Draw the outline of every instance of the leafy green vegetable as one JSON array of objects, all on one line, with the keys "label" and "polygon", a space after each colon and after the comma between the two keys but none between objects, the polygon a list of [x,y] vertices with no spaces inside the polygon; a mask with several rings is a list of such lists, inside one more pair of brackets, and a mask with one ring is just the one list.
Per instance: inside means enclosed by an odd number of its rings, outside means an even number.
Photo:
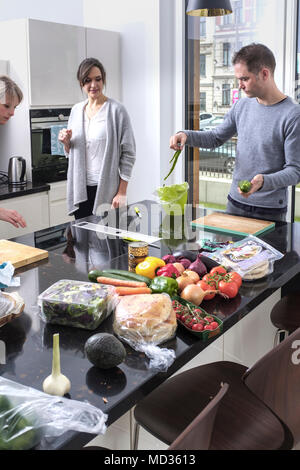
[{"label": "leafy green vegetable", "polygon": [[42,312],[47,322],[55,324],[75,326],[80,328],[93,329],[97,328],[103,320],[109,316],[112,311],[112,303],[113,287],[95,283],[67,280],[61,280],[54,284],[40,296],[40,304]]},{"label": "leafy green vegetable", "polygon": [[176,184],[168,186],[159,187],[156,192],[158,196],[163,207],[168,214],[173,212],[177,214],[179,210],[183,215],[184,211],[184,207],[187,201],[187,197],[188,191],[189,186],[187,182],[180,184]]},{"label": "leafy green vegetable", "polygon": [[159,197],[162,202],[168,202],[175,203],[184,195],[186,195],[189,186],[187,182],[185,182],[181,184],[176,184],[168,186],[164,186],[157,189],[157,193]]}]

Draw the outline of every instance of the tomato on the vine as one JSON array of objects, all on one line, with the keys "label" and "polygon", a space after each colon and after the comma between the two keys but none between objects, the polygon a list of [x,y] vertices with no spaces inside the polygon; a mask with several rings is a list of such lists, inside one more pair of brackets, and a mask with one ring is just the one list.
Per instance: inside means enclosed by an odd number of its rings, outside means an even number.
[{"label": "tomato on the vine", "polygon": [[210,274],[216,274],[223,275],[227,274],[227,269],[222,266],[217,266],[213,267],[210,271]]},{"label": "tomato on the vine", "polygon": [[239,273],[232,271],[227,274],[228,278],[229,279],[237,283],[239,289],[241,287],[242,283],[242,277]]},{"label": "tomato on the vine", "polygon": [[234,298],[237,294],[239,289],[237,284],[233,281],[229,281],[221,280],[219,283],[219,291],[224,294],[228,296],[230,298]]},{"label": "tomato on the vine", "polygon": [[202,281],[203,281],[209,285],[210,289],[216,289],[217,287],[217,282],[215,278],[209,273],[207,274],[206,274],[202,277]]},{"label": "tomato on the vine", "polygon": [[[210,290],[214,290],[215,288],[206,282],[202,279],[196,283],[199,287],[200,286],[203,291]],[[213,293],[211,294],[209,294],[205,295],[204,300],[209,300],[214,298],[215,296],[215,294]]]}]

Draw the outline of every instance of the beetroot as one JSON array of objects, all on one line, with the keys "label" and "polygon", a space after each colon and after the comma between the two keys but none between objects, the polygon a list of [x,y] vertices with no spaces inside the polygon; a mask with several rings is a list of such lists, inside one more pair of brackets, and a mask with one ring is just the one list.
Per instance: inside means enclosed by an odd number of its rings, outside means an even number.
[{"label": "beetroot", "polygon": [[177,262],[176,261],[176,259],[173,255],[169,254],[164,256],[163,255],[162,259],[166,264],[173,263]]}]

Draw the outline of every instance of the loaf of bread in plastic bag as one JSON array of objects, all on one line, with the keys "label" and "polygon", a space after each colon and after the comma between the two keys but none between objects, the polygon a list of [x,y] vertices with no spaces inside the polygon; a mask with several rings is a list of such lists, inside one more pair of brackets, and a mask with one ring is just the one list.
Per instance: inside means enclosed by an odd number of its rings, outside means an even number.
[{"label": "loaf of bread in plastic bag", "polygon": [[136,295],[128,295],[122,297],[115,310],[113,328],[115,333],[121,338],[133,343],[141,342],[152,343],[157,345],[166,341],[174,336],[177,328],[177,322],[171,299],[168,294],[138,294]]}]

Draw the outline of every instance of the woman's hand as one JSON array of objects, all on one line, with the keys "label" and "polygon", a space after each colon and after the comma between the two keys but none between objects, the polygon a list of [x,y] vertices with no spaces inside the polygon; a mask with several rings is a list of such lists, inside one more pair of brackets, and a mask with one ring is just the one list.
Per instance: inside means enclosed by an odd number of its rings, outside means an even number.
[{"label": "woman's hand", "polygon": [[114,197],[112,201],[112,205],[110,206],[114,209],[120,207],[126,206],[127,204],[127,192],[128,182],[120,178],[119,186],[118,191]]},{"label": "woman's hand", "polygon": [[10,210],[2,208],[0,208],[0,220],[2,220],[10,223],[16,227],[17,228],[22,227],[22,228],[26,227],[26,222],[23,218],[18,212],[14,210]]},{"label": "woman's hand", "polygon": [[64,145],[66,153],[69,153],[70,147],[70,143],[72,136],[72,131],[73,130],[64,128],[59,132],[58,139]]},{"label": "woman's hand", "polygon": [[180,132],[170,137],[170,148],[176,150],[182,150],[183,146],[184,146],[187,139],[187,135],[183,132]]},{"label": "woman's hand", "polygon": [[112,206],[110,206],[114,209],[121,207],[123,207],[127,205],[127,196],[128,195],[124,194],[117,193],[114,197],[112,201]]}]

